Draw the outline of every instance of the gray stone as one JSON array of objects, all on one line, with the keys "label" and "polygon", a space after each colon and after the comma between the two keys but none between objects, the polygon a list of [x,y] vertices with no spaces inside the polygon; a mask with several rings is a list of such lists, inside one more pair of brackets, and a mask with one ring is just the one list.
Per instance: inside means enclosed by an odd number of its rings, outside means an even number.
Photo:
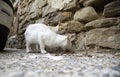
[{"label": "gray stone", "polygon": [[35,23],[45,23],[45,18],[41,18],[37,20],[36,19]]},{"label": "gray stone", "polygon": [[42,17],[44,17],[50,13],[54,12],[58,11],[57,10],[53,8],[49,5],[48,5],[42,9]]},{"label": "gray stone", "polygon": [[61,23],[59,25],[59,32],[62,33],[76,33],[80,32],[84,30],[84,24],[81,23],[77,21],[67,21],[69,22]]},{"label": "gray stone", "polygon": [[71,20],[73,15],[72,12],[56,12],[49,14],[45,19],[45,23],[50,25],[53,26],[57,25],[59,22],[64,22],[68,20]]},{"label": "gray stone", "polygon": [[107,4],[106,6],[105,4],[103,15],[106,17],[113,17],[120,16],[120,0],[116,0],[112,2]]},{"label": "gray stone", "polygon": [[[75,42],[75,49],[74,50],[79,50],[80,51],[81,50],[85,50],[86,49],[85,46],[85,42],[86,42],[85,38],[85,34],[86,33],[82,32],[78,34],[77,34]],[[78,51],[76,51],[76,52],[77,52]]]},{"label": "gray stone", "polygon": [[85,25],[86,30],[88,30],[96,28],[105,28],[113,26],[119,26],[120,22],[120,18],[100,18],[102,19],[98,19],[90,22],[86,24]]},{"label": "gray stone", "polygon": [[65,10],[72,10],[72,11],[76,9],[78,6],[77,0],[71,0],[69,3],[65,4],[64,8],[62,9]]},{"label": "gray stone", "polygon": [[9,48],[18,48],[18,42],[19,44],[18,37],[16,35],[14,36],[9,37],[7,43],[6,47]]},{"label": "gray stone", "polygon": [[42,9],[41,8],[48,3],[47,2],[46,0],[36,0],[27,7],[29,8],[24,11],[28,10],[29,14],[30,14],[30,18],[32,18],[32,19],[36,17],[38,17],[42,15]]},{"label": "gray stone", "polygon": [[78,5],[75,4],[77,4],[77,0],[56,0],[58,1],[54,0],[48,0],[48,4],[50,4],[52,8],[60,10],[64,9],[65,10],[69,10],[74,8]]},{"label": "gray stone", "polygon": [[80,0],[80,3],[83,3],[84,6],[92,6],[96,8],[103,8],[105,4],[106,4],[110,2],[114,0]]},{"label": "gray stone", "polygon": [[34,11],[37,11],[30,14],[30,19],[35,19],[39,18],[42,14],[42,10],[41,9],[37,9]]},{"label": "gray stone", "polygon": [[41,9],[43,6],[47,4],[47,0],[36,0],[29,5],[29,9],[28,9],[30,14],[36,12],[36,10]]},{"label": "gray stone", "polygon": [[77,11],[74,16],[74,20],[77,20],[83,22],[88,22],[94,20],[98,18],[98,14],[96,12],[93,7],[86,7],[82,9]]},{"label": "gray stone", "polygon": [[101,46],[107,48],[120,49],[120,28],[116,28],[118,27],[114,28],[104,28],[89,30],[91,31],[87,32],[86,37],[87,41],[86,39],[86,45],[96,45]]}]

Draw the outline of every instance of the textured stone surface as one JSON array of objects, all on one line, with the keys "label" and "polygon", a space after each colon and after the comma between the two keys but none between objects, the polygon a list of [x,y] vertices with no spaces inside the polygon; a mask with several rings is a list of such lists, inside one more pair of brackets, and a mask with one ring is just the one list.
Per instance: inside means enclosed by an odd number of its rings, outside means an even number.
[{"label": "textured stone surface", "polygon": [[74,16],[74,19],[80,21],[84,22],[88,22],[94,20],[98,18],[98,14],[96,12],[93,7],[86,7],[76,12]]},{"label": "textured stone surface", "polygon": [[103,6],[110,2],[114,0],[80,0],[80,3],[83,3],[84,6],[92,6],[96,8],[100,8],[105,7]]},{"label": "textured stone surface", "polygon": [[119,26],[120,22],[120,18],[100,18],[102,19],[98,19],[93,21],[86,24],[85,25],[86,30],[88,30],[96,28],[105,28],[115,26]]},{"label": "textured stone surface", "polygon": [[67,21],[69,22],[61,23],[59,25],[59,29],[60,33],[73,33],[73,32],[77,33],[82,31],[83,29],[84,31],[84,24],[81,23],[77,21]]},{"label": "textured stone surface", "polygon": [[[82,33],[77,34],[74,46],[75,46],[74,49],[74,50],[85,50],[86,48],[85,47],[86,45],[85,32],[80,32]],[[79,52],[80,51],[78,51],[78,52]]]},{"label": "textured stone surface", "polygon": [[108,48],[120,49],[120,28],[103,28],[99,29],[94,29],[90,31],[86,34],[86,40],[87,38],[86,42],[87,40],[86,44],[89,45],[96,45]]},{"label": "textured stone surface", "polygon": [[66,11],[68,10],[72,10],[73,11],[77,8],[79,4],[78,4],[77,0],[71,0],[69,3],[65,4],[64,8],[62,9]]},{"label": "textured stone surface", "polygon": [[[25,50],[7,49],[6,51],[0,52],[0,77],[57,77],[55,76],[60,77],[104,77],[108,76],[113,77],[120,77],[120,65],[119,67],[120,62],[120,58],[119,56],[115,56],[115,54],[111,54],[93,53],[89,53],[89,56],[84,56],[81,52],[81,54],[69,54],[60,55],[64,58],[60,60],[55,60],[44,57],[45,55],[38,53],[26,53]],[[116,54],[118,54],[117,52]],[[52,55],[54,55],[53,53]]]},{"label": "textured stone surface", "polygon": [[52,8],[61,10],[65,9],[63,10],[69,10],[75,8],[77,5],[76,6],[77,0],[56,0],[58,1],[54,0],[48,0],[48,4],[50,4]]},{"label": "textured stone surface", "polygon": [[[34,2],[30,4],[28,9],[29,13],[30,15],[31,13],[31,18],[35,18],[37,15],[41,15],[42,13],[41,7],[42,8],[45,4],[46,6],[47,1],[45,0],[35,0]],[[35,13],[35,11],[36,11],[36,12]]]},{"label": "textured stone surface", "polygon": [[47,5],[47,6],[43,8],[42,13],[42,17],[43,17],[49,14],[50,13],[58,11],[57,10],[53,8],[52,9],[50,5]]},{"label": "textured stone surface", "polygon": [[6,47],[14,48],[18,48],[20,46],[18,45],[19,43],[17,36],[12,36],[8,39]]},{"label": "textured stone surface", "polygon": [[120,16],[120,0],[116,0],[112,2],[107,4],[106,6],[105,4],[103,15],[106,17],[111,17]]},{"label": "textured stone surface", "polygon": [[64,22],[68,20],[71,20],[73,15],[72,12],[55,12],[50,14],[45,18],[45,22],[44,20],[45,24],[50,24],[48,25],[54,26],[58,24],[60,22]]}]

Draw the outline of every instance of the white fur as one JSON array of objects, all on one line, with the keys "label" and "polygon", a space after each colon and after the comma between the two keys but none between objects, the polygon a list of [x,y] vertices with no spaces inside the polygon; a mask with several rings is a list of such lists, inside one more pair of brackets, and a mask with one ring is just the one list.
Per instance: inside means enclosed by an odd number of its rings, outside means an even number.
[{"label": "white fur", "polygon": [[61,35],[57,34],[53,31],[47,26],[44,24],[38,23],[40,24],[32,24],[28,26],[25,32],[26,47],[26,51],[29,52],[30,52],[29,46],[32,44],[39,44],[41,52],[42,53],[47,53],[47,51],[45,49],[46,46],[53,48],[54,47],[62,47],[64,50],[66,48],[68,43],[67,36],[63,35]]},{"label": "white fur", "polygon": [[50,29],[56,33],[58,33],[59,26],[57,25],[56,27],[48,26]]}]

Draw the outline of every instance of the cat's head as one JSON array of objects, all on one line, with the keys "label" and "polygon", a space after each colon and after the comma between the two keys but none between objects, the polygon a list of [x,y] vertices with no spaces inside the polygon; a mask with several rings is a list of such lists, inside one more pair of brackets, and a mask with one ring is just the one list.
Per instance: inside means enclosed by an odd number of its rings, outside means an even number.
[{"label": "cat's head", "polygon": [[65,34],[67,31],[67,23],[60,23],[57,25],[58,31],[57,33],[61,34]]}]

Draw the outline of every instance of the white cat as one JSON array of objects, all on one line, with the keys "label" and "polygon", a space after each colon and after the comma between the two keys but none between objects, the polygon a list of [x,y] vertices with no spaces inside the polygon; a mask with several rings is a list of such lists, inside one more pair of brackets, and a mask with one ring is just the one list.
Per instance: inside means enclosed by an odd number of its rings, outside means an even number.
[{"label": "white cat", "polygon": [[70,49],[71,47],[71,42],[73,39],[70,40],[71,36],[72,35],[66,36],[64,35],[60,35],[51,30],[50,27],[49,27],[44,24],[39,23],[37,24],[32,24],[28,26],[25,32],[26,47],[26,51],[29,52],[30,52],[29,46],[32,44],[39,44],[41,53],[47,53],[47,51],[45,49],[46,46],[52,48],[56,47],[60,47],[64,49],[67,49],[65,48]]}]

